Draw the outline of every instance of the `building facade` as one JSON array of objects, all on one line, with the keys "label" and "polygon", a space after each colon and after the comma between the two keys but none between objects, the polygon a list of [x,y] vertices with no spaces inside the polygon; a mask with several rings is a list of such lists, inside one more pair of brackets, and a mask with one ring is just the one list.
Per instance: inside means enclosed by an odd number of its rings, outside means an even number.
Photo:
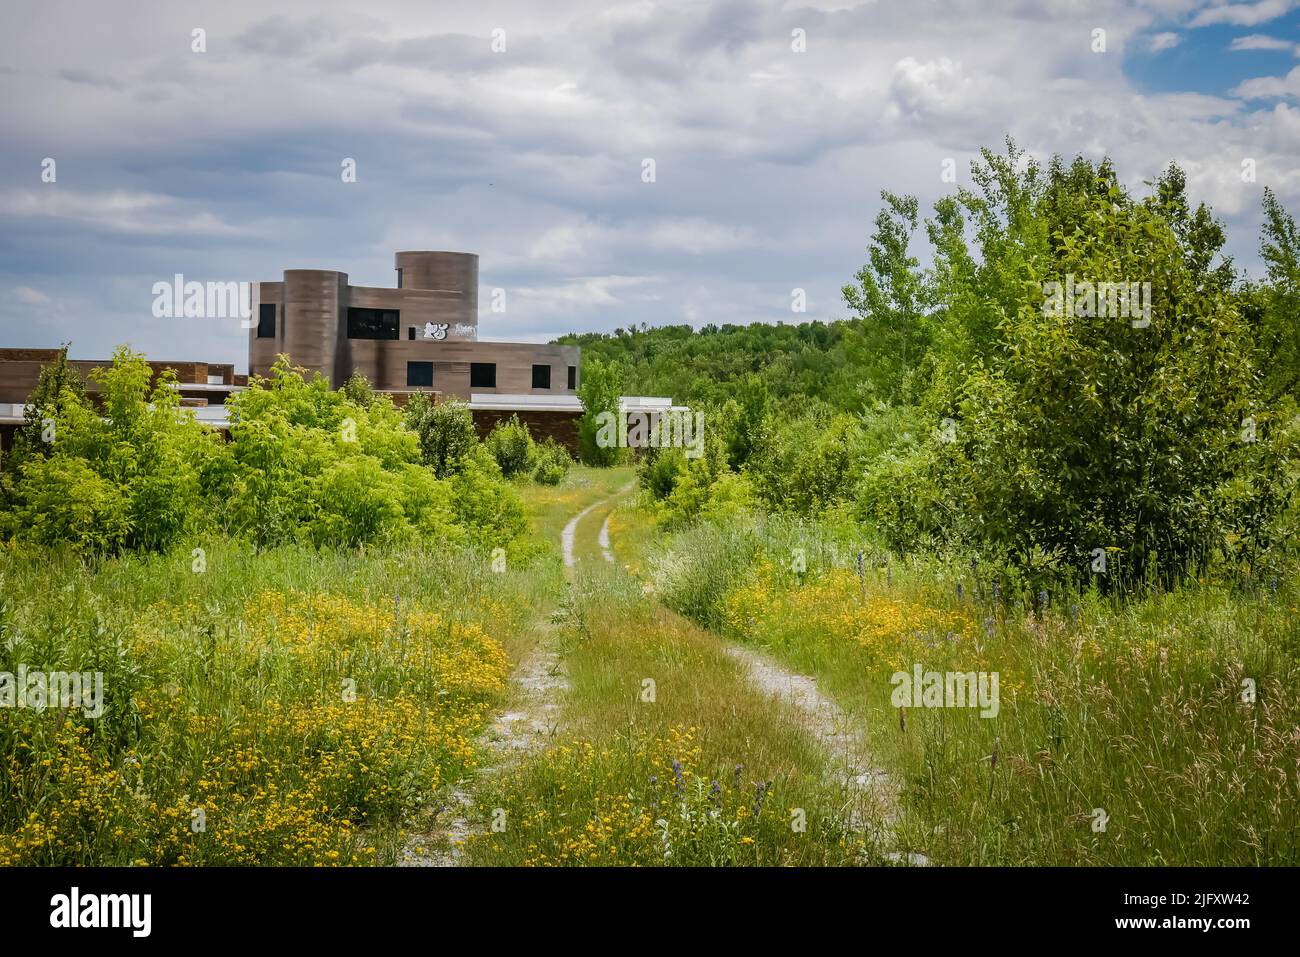
[{"label": "building facade", "polygon": [[278,354],[287,354],[295,364],[322,375],[337,389],[355,372],[363,374],[377,391],[404,393],[420,390],[467,399],[473,395],[574,396],[581,376],[578,346],[478,341],[478,255],[458,252],[406,251],[395,254],[396,288],[352,286],[346,273],[331,270],[285,269],[281,281],[256,283],[253,306],[256,322],[249,332],[249,375],[267,375]]}]

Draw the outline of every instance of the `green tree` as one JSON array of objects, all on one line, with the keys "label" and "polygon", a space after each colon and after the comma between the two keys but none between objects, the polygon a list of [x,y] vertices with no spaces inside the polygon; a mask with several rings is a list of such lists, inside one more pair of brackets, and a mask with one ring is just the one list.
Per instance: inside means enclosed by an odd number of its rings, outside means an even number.
[{"label": "green tree", "polygon": [[588,465],[611,466],[621,461],[625,450],[602,441],[602,433],[608,438],[611,420],[616,423],[623,386],[623,374],[621,366],[615,362],[605,362],[594,356],[585,356],[578,396],[583,406],[583,413],[578,423],[579,444],[582,461]]},{"label": "green tree", "polygon": [[459,470],[462,462],[479,442],[468,403],[453,399],[436,402],[423,393],[417,392],[410,397],[405,408],[406,426],[418,436],[422,460],[440,478],[446,478]]}]

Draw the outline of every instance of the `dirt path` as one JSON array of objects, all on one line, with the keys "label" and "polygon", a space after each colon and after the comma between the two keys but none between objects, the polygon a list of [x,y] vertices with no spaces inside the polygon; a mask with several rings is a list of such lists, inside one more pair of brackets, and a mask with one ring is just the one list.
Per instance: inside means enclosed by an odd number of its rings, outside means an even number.
[{"label": "dirt path", "polygon": [[[898,794],[888,774],[875,763],[862,731],[828,694],[821,691],[814,677],[793,672],[765,654],[745,646],[723,641],[725,653],[742,665],[755,688],[766,696],[788,703],[800,717],[804,726],[820,744],[829,758],[827,776],[829,782],[845,790],[850,825],[870,834],[876,846],[887,847],[893,843],[892,832],[898,818]],[[924,866],[930,863],[924,855],[893,852],[886,855],[892,861]],[[607,561],[616,562],[609,539],[609,516],[606,516],[600,535],[600,545]],[[647,582],[646,591],[654,590]]]},{"label": "dirt path", "polygon": [[576,565],[576,559],[574,553],[574,547],[577,525],[584,517],[598,507],[610,501],[610,499],[604,499],[588,506],[572,518],[564,528],[562,534],[562,550],[565,567],[572,568]]},{"label": "dirt path", "polygon": [[[537,639],[528,655],[520,662],[511,677],[513,689],[508,706],[478,738],[479,750],[490,757],[491,763],[479,768],[478,775],[498,774],[528,755],[542,749],[558,732],[562,697],[568,688],[563,662],[556,648],[556,624],[552,608],[537,627]],[[464,863],[464,844],[476,831],[469,818],[475,803],[466,782],[461,782],[449,793],[447,810],[454,816],[441,834],[413,836],[403,851],[401,866],[420,867],[440,867],[459,866]],[[564,526],[561,536],[562,556],[567,570],[576,567],[574,547],[578,523],[593,511],[623,494],[626,488],[614,496],[598,500],[582,510]],[[613,561],[613,555],[608,550],[608,522],[607,518],[600,537],[606,560]]]},{"label": "dirt path", "polygon": [[615,563],[615,558],[612,551],[610,537],[610,521],[611,515],[607,515],[601,528],[598,537],[598,542],[605,560],[610,563]]},{"label": "dirt path", "polygon": [[[745,667],[751,682],[765,695],[789,703],[802,717],[804,726],[813,735],[830,757],[828,780],[844,789],[849,799],[848,815],[851,826],[870,833],[876,846],[886,847],[892,843],[892,830],[898,819],[898,795],[888,773],[875,765],[864,737],[857,725],[830,696],[821,691],[815,678],[790,671],[762,653],[740,645],[727,644],[726,653]],[[907,854],[906,863],[923,867],[929,861],[923,854]],[[904,860],[904,854],[893,852],[886,855],[894,863]]]}]

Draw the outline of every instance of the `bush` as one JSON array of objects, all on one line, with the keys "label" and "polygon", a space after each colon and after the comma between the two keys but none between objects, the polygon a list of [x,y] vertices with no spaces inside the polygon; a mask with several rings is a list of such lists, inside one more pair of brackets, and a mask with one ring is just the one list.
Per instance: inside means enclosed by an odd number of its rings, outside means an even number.
[{"label": "bush", "polygon": [[361,373],[354,371],[343,386],[341,390],[345,397],[352,403],[357,406],[368,409],[376,397],[369,380]]},{"label": "bush", "polygon": [[536,447],[536,462],[533,474],[534,480],[541,484],[554,486],[560,484],[567,475],[573,463],[573,459],[567,450],[552,438],[548,437],[543,443]]},{"label": "bush", "polygon": [[506,478],[529,472],[533,464],[535,452],[535,447],[527,426],[520,421],[517,415],[512,415],[510,419],[497,424],[488,435],[484,444],[495,460]]},{"label": "bush", "polygon": [[85,460],[58,453],[49,457],[35,456],[24,464],[17,490],[19,505],[7,518],[5,533],[41,545],[70,544],[79,551],[95,554],[116,553],[126,545],[131,528],[128,490],[98,475]]},{"label": "bush", "polygon": [[425,393],[416,393],[410,397],[405,408],[406,426],[418,436],[422,462],[432,468],[437,478],[445,478],[459,470],[462,461],[479,442],[468,403],[457,400],[434,402]]},{"label": "bush", "polygon": [[403,511],[400,478],[382,468],[376,459],[369,457],[339,460],[328,467],[311,486],[310,506],[314,514],[308,527],[309,541],[318,546],[352,546],[397,538],[409,528]]},{"label": "bush", "polygon": [[675,447],[666,448],[647,448],[638,465],[638,478],[641,486],[655,501],[663,501],[670,496],[687,467],[687,460],[682,449]]},{"label": "bush", "polygon": [[862,470],[863,429],[855,416],[818,411],[808,415],[774,415],[767,420],[745,467],[758,495],[771,510],[810,514],[850,498]]},{"label": "bush", "polygon": [[481,445],[463,460],[463,468],[451,480],[454,492],[452,501],[457,523],[466,528],[470,541],[487,548],[503,546],[524,533],[528,525],[522,501],[513,486],[502,480],[501,471],[495,460]]},{"label": "bush", "polygon": [[[52,420],[53,439],[41,453],[55,463],[42,467],[34,450],[22,465],[8,495],[15,515],[7,524],[9,535],[52,544],[60,540],[91,552],[125,549],[164,550],[209,518],[203,497],[203,471],[220,471],[219,461],[227,454],[221,439],[196,423],[191,413],[181,409],[172,374],[167,372],[151,385],[153,374],[143,356],[120,347],[107,369],[94,369],[90,376],[102,386],[103,415],[74,388],[64,385],[58,402],[46,402],[42,415]],[[86,515],[104,523],[101,529],[79,527]]]}]

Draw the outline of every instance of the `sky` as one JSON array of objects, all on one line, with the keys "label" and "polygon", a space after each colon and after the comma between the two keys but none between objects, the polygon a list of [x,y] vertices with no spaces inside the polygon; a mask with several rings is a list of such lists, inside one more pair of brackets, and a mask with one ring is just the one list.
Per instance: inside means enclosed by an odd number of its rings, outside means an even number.
[{"label": "sky", "polygon": [[[461,250],[480,254],[480,339],[543,341],[567,333],[653,325],[831,320],[848,316],[840,291],[863,263],[882,188],[919,196],[923,209],[969,180],[969,165],[981,146],[1000,148],[1008,134],[1033,156],[1111,156],[1122,179],[1138,196],[1171,160],[1185,168],[1192,199],[1209,203],[1229,229],[1229,251],[1243,272],[1259,276],[1260,199],[1267,185],[1300,214],[1300,0],[880,0],[866,3],[698,2],[277,2],[153,0],[0,0],[0,347],[53,347],[69,341],[74,358],[104,358],[123,343],[157,358],[247,363],[247,333],[237,319],[155,318],[153,285],[181,273],[188,282],[276,281],[285,268],[340,269],[354,285],[395,286],[394,252],[406,249]],[[807,312],[793,313],[794,289],[803,289]]]}]

